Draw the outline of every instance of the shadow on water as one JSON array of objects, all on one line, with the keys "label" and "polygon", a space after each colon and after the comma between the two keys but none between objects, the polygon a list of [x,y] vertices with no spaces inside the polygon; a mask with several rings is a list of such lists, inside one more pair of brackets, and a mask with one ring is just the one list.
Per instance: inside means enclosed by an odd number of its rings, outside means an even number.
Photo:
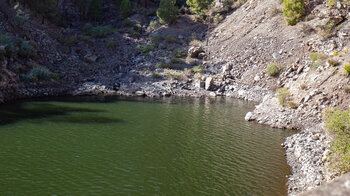
[{"label": "shadow on water", "polygon": [[[53,103],[32,103],[28,104],[24,103],[15,103],[17,104],[1,105],[0,108],[0,126],[9,124],[14,123],[25,120],[48,118],[57,117],[51,120],[57,122],[80,123],[112,123],[121,122],[120,119],[101,116],[96,116],[96,113],[101,113],[105,110],[96,109],[92,109],[80,107],[68,106],[57,105]],[[69,115],[72,113],[79,113],[79,115],[73,115]]]}]

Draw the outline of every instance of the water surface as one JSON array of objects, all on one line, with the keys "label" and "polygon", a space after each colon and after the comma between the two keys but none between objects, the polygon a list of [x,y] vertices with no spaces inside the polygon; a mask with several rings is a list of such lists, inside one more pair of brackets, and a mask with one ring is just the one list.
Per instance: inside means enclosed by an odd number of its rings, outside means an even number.
[{"label": "water surface", "polygon": [[280,145],[286,136],[292,135],[290,131],[274,129],[243,120],[245,113],[252,109],[252,105],[242,101],[226,99],[130,99],[111,97],[97,97],[93,98],[81,98],[29,101],[0,106],[0,195],[287,195],[286,180],[290,170],[286,163],[283,150]]}]

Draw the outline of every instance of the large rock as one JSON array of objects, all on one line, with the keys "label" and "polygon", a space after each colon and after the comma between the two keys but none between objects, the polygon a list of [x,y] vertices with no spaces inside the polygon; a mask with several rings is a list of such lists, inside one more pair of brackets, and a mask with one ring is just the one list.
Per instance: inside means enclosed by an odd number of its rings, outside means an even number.
[{"label": "large rock", "polygon": [[97,56],[95,55],[86,55],[85,57],[84,55],[84,60],[89,63],[92,63],[96,62],[97,58]]},{"label": "large rock", "polygon": [[197,58],[199,54],[199,53],[204,52],[203,48],[200,46],[193,46],[189,48],[188,52],[188,56],[192,58]]},{"label": "large rock", "polygon": [[201,88],[205,88],[205,82],[199,79],[194,81],[195,85],[196,88],[200,89]]},{"label": "large rock", "polygon": [[213,87],[214,82],[212,77],[208,77],[205,82],[205,90],[211,90]]}]

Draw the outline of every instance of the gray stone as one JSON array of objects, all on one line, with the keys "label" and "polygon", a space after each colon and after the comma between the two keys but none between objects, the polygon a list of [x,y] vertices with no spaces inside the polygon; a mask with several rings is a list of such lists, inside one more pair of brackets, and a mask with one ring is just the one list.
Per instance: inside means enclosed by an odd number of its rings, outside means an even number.
[{"label": "gray stone", "polygon": [[253,113],[252,112],[248,112],[245,117],[246,122],[247,121],[251,121],[256,119],[253,118]]},{"label": "gray stone", "polygon": [[213,84],[214,82],[212,77],[208,77],[205,81],[205,90],[211,90],[213,86]]},{"label": "gray stone", "polygon": [[86,55],[85,57],[84,55],[84,60],[89,63],[92,63],[96,62],[97,58],[97,56],[95,55]]},{"label": "gray stone", "polygon": [[199,54],[199,53],[204,52],[203,48],[200,46],[193,46],[189,48],[188,52],[188,56],[192,58],[197,58]]},{"label": "gray stone", "polygon": [[195,80],[195,87],[198,88],[205,88],[205,82],[199,79],[197,80]]},{"label": "gray stone", "polygon": [[135,95],[140,96],[144,96],[145,94],[145,92],[143,91],[137,91],[136,90]]}]

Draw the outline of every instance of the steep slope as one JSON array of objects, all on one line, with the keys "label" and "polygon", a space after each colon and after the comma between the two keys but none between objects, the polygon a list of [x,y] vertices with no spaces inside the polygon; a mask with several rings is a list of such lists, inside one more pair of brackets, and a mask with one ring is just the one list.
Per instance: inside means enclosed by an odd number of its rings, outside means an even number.
[{"label": "steep slope", "polygon": [[[287,26],[281,12],[283,5],[274,0],[249,1],[230,15],[220,24],[210,32],[206,48],[210,56],[209,68],[216,77],[215,82],[225,88],[227,96],[232,96],[261,102],[254,111],[247,114],[246,119],[253,120],[276,127],[298,129],[302,131],[287,139],[284,145],[286,149],[288,162],[292,166],[293,174],[289,179],[289,193],[293,195],[319,185],[334,177],[328,170],[326,158],[329,154],[329,143],[330,137],[325,131],[322,125],[322,113],[328,108],[339,107],[346,110],[350,104],[350,95],[346,90],[346,86],[350,84],[350,79],[344,72],[344,66],[350,58],[348,53],[349,41],[347,34],[349,26],[346,6],[340,5],[336,8],[330,8],[322,1],[311,1],[309,21],[301,22],[295,26]],[[283,66],[283,71],[276,77],[269,76],[265,70],[268,65],[274,62]],[[278,101],[276,89],[283,87],[287,89],[289,104],[284,106]],[[325,56],[322,60],[313,62],[309,58],[312,53]],[[325,28],[331,21],[335,21],[330,32],[325,32]],[[339,63],[336,67],[331,65],[326,59],[331,59]]]}]

